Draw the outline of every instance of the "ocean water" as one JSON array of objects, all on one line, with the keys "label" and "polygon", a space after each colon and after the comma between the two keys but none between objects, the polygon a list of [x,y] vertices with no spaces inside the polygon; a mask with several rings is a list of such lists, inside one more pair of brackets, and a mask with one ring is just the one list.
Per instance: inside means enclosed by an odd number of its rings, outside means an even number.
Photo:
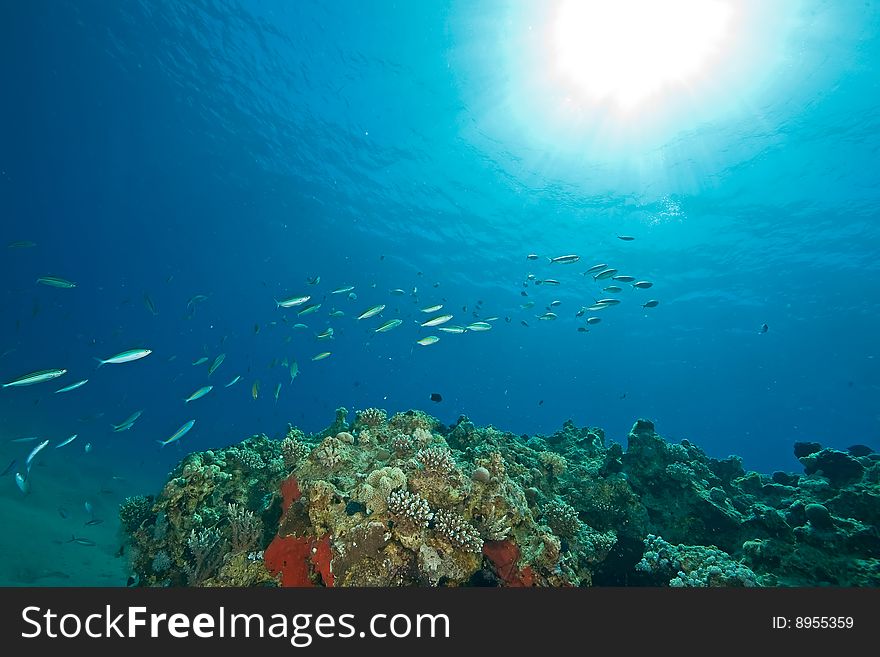
[{"label": "ocean water", "polygon": [[[635,419],[648,417],[668,440],[688,439],[716,458],[738,453],[749,470],[801,470],[791,444],[809,439],[830,447],[880,443],[880,283],[878,203],[880,12],[872,3],[799,2],[745,3],[736,48],[700,88],[681,87],[629,114],[586,102],[553,75],[548,37],[556,3],[317,3],[208,1],[91,3],[60,0],[5,4],[0,11],[0,216],[1,374],[4,382],[47,367],[69,370],[55,381],[0,391],[0,468],[17,461],[0,481],[0,520],[23,531],[4,537],[2,583],[120,584],[126,580],[114,515],[123,496],[159,491],[169,470],[187,453],[236,443],[251,434],[283,435],[289,422],[311,433],[331,423],[335,408],[421,409],[450,425],[461,416],[519,434],[553,433],[565,420],[605,429],[609,440],[623,442]],[[654,286],[609,294],[584,271],[601,262]],[[436,303],[460,326],[491,319],[491,330],[456,335],[418,326]],[[12,478],[37,442],[9,442],[32,436],[51,440],[28,474],[29,494],[23,495]],[[94,361],[138,346],[153,350],[145,359],[97,368]],[[302,294],[322,306],[310,316],[276,306],[275,300]],[[40,285],[36,278],[52,275],[76,282],[72,290]],[[191,418],[196,424],[176,445],[157,446]],[[610,295],[622,303],[576,316],[578,310]],[[110,430],[139,409],[144,413],[129,431]],[[97,547],[64,542],[88,529]],[[215,386],[202,400],[182,401],[203,384]],[[355,319],[375,304],[386,304],[379,318]],[[579,254],[575,264],[550,264],[547,257]],[[62,395],[53,391],[87,377],[87,385]],[[555,321],[536,319],[554,300]],[[375,333],[382,321],[397,318],[401,326]],[[227,357],[211,376],[207,366],[222,352]],[[293,382],[281,360],[299,363]],[[415,343],[429,334],[441,337],[433,346]],[[74,433],[78,439],[57,451],[53,446]],[[352,285],[357,299],[331,291]],[[314,337],[332,326],[333,340]]]}]

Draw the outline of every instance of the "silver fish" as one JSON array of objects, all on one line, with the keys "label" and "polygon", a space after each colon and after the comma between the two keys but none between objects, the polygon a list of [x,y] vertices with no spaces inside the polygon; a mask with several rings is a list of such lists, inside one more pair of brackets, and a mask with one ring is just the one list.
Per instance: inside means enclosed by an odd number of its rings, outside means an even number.
[{"label": "silver fish", "polygon": [[70,437],[57,445],[54,447],[57,449],[69,444],[74,440],[76,439],[78,434],[75,434]]},{"label": "silver fish", "polygon": [[208,372],[209,376],[222,364],[226,357],[226,353],[222,353],[217,356],[209,367]]},{"label": "silver fish", "polygon": [[577,255],[564,255],[553,258],[548,258],[551,264],[557,263],[564,264],[570,264],[578,262],[581,258]]},{"label": "silver fish", "polygon": [[209,393],[213,388],[213,386],[209,385],[208,386],[204,386],[192,393],[189,397],[185,399],[185,403],[199,399],[203,397]]},{"label": "silver fish", "polygon": [[55,391],[55,394],[67,392],[74,390],[84,385],[88,382],[88,379],[85,379]]},{"label": "silver fish", "polygon": [[112,364],[125,363],[140,359],[145,357],[152,353],[151,349],[138,348],[125,351],[105,359],[97,358],[94,359],[99,361],[99,368],[105,364]]},{"label": "silver fish", "polygon": [[67,369],[50,369],[48,370],[43,370],[24,375],[12,381],[3,384],[2,387],[9,387],[30,385],[54,379],[66,373]]},{"label": "silver fish", "polygon": [[39,452],[49,444],[49,440],[45,440],[39,444],[31,451],[26,460],[26,469],[29,474],[31,467],[33,460]]}]

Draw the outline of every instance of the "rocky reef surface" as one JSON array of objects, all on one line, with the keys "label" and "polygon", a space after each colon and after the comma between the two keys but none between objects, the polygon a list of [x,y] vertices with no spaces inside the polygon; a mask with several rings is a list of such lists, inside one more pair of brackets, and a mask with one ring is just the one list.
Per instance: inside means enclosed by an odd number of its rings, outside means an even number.
[{"label": "rocky reef surface", "polygon": [[257,435],[227,448],[190,454],[175,468],[159,495],[126,498],[119,510],[135,583],[149,586],[880,586],[880,455],[861,445],[843,452],[812,443],[794,444],[804,473],[775,472],[769,475],[745,471],[739,457],[711,458],[686,439],[674,445],[661,438],[647,419],[635,422],[625,446],[607,441],[601,428],[578,428],[568,421],[554,435],[519,436],[490,427],[477,427],[464,416],[450,427],[417,410],[388,415],[380,409],[361,410],[350,423],[346,409],[339,409],[330,427],[309,437],[292,426],[283,441]]}]

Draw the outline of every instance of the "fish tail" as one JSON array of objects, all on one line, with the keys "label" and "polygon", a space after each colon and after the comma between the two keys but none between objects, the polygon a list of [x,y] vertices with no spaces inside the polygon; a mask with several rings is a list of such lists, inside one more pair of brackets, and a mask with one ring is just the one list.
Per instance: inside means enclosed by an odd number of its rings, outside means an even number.
[{"label": "fish tail", "polygon": [[160,440],[156,440],[157,443],[160,444],[160,447],[164,447],[166,443],[165,442]]},{"label": "fish tail", "polygon": [[94,360],[98,361],[99,364],[96,369],[98,369],[106,363],[106,361],[97,357],[94,357]]}]

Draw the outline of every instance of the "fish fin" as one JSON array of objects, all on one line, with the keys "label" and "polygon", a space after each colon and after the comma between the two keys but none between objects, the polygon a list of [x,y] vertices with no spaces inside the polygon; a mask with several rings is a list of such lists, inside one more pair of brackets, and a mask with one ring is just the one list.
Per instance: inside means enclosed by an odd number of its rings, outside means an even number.
[{"label": "fish fin", "polygon": [[164,442],[160,440],[156,440],[157,443],[162,447],[166,446]]},{"label": "fish fin", "polygon": [[99,364],[96,369],[98,369],[106,363],[106,361],[97,357],[94,357],[94,360],[98,361]]}]

